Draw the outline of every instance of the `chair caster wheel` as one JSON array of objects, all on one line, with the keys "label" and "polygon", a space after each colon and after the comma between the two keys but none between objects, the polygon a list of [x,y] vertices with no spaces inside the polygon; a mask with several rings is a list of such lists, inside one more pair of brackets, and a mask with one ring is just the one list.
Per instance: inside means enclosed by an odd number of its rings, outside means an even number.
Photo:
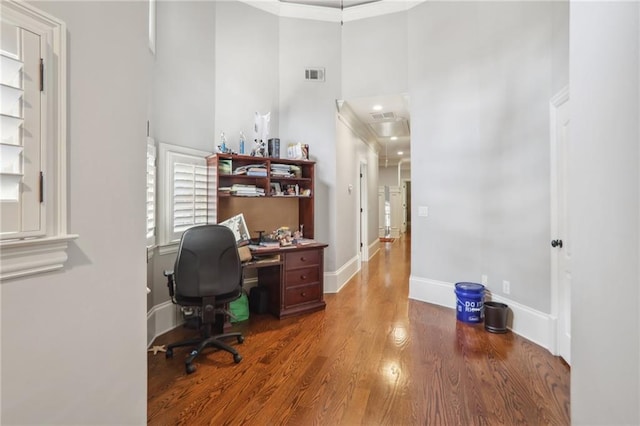
[{"label": "chair caster wheel", "polygon": [[168,360],[168,358],[172,358],[173,356],[173,350],[168,348],[165,353],[165,356]]},{"label": "chair caster wheel", "polygon": [[238,343],[241,344],[244,342],[244,336],[238,336],[237,339]]},{"label": "chair caster wheel", "polygon": [[242,356],[238,354],[237,354],[233,356],[234,360],[234,361],[236,364],[241,362],[242,358]]},{"label": "chair caster wheel", "polygon": [[197,368],[193,365],[191,364],[187,364],[185,365],[186,369],[186,373],[189,374],[193,373],[196,369]]}]

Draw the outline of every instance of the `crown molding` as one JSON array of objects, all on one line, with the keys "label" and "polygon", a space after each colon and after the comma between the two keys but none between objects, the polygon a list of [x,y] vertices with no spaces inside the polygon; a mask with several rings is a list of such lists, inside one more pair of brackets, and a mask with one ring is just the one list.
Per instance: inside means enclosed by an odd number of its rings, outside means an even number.
[{"label": "crown molding", "polygon": [[342,11],[334,8],[288,3],[284,3],[277,0],[238,0],[248,5],[278,16],[283,17],[314,20],[329,22],[348,22],[405,11],[427,0],[381,0],[377,2],[364,4],[347,8]]}]

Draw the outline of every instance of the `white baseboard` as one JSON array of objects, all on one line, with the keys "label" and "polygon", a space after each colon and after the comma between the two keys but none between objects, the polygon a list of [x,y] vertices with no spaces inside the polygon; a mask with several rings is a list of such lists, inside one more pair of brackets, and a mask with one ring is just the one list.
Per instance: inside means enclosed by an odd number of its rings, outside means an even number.
[{"label": "white baseboard", "polygon": [[347,262],[338,270],[334,272],[324,272],[324,293],[338,293],[344,285],[359,271],[359,267],[358,256],[356,256]]},{"label": "white baseboard", "polygon": [[[557,319],[551,315],[536,310],[500,296],[492,295],[491,300],[507,304],[512,312],[511,318],[512,322],[510,329],[515,333],[549,350],[553,355],[557,355],[555,332]],[[452,317],[455,321],[455,284],[451,283],[411,276],[410,279],[409,298],[450,308],[452,309]],[[147,329],[148,347],[152,344],[156,337],[178,326],[183,322],[177,307],[170,301],[152,307],[147,316]],[[337,293],[358,271],[358,260],[356,256],[335,272],[325,272],[325,293]]]},{"label": "white baseboard", "polygon": [[[554,319],[548,314],[536,310],[500,296],[492,295],[491,300],[507,304],[511,311],[510,318],[512,322],[509,328],[515,333],[545,348],[554,354],[555,350],[554,328]],[[451,316],[455,321],[455,307],[456,303],[455,292],[455,283],[451,283],[411,276],[410,279],[409,298],[454,309]]]},{"label": "white baseboard", "polygon": [[182,323],[182,319],[178,314],[179,312],[177,307],[170,300],[153,307],[147,314],[147,331],[148,347],[152,344],[156,337],[176,327]]},{"label": "white baseboard", "polygon": [[368,253],[369,255],[367,261],[371,260],[380,250],[380,242],[379,238],[376,238],[375,241],[368,246]]}]

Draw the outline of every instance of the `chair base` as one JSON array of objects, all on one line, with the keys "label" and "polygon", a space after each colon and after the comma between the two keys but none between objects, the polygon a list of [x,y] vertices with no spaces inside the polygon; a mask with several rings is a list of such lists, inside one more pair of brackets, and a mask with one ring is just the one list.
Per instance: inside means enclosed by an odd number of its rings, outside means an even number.
[{"label": "chair base", "polygon": [[186,340],[167,345],[166,354],[166,358],[173,358],[173,349],[177,347],[193,346],[197,344],[196,348],[191,351],[185,362],[186,373],[189,374],[195,372],[195,367],[192,363],[198,355],[206,348],[211,347],[226,351],[232,354],[235,364],[239,363],[242,359],[242,357],[237,351],[237,350],[222,341],[223,339],[235,337],[240,344],[244,342],[244,336],[239,332],[232,332],[205,337],[201,337]]}]

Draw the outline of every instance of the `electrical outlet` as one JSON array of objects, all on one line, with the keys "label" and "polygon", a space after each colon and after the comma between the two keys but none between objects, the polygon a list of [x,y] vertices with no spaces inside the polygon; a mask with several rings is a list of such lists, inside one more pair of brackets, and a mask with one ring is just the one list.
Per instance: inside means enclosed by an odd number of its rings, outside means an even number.
[{"label": "electrical outlet", "polygon": [[506,294],[510,294],[510,282],[505,280],[503,282],[503,293]]},{"label": "electrical outlet", "polygon": [[487,275],[482,275],[481,278],[481,282],[483,285],[487,285],[488,283],[488,279]]}]

